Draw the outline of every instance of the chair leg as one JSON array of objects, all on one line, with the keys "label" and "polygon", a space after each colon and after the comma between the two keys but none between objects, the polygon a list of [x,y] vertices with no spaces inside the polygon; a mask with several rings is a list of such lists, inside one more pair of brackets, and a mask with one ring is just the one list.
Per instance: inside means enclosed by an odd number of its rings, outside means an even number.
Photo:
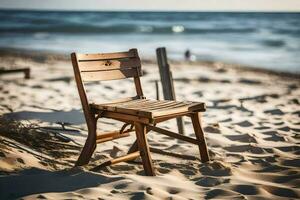
[{"label": "chair leg", "polygon": [[135,123],[135,129],[136,133],[137,141],[138,146],[142,160],[143,165],[145,173],[148,176],[155,176],[155,173],[153,165],[147,140],[146,136],[147,130],[146,131],[146,126],[140,123],[136,122]]},{"label": "chair leg", "polygon": [[127,153],[128,154],[132,153],[138,150],[138,145],[137,140],[136,140],[129,149]]},{"label": "chair leg", "polygon": [[206,162],[209,161],[209,157],[208,153],[205,139],[203,130],[201,126],[201,113],[199,112],[197,113],[193,113],[191,117],[194,129],[195,134],[197,139],[199,143],[198,145],[200,153],[201,159],[202,162]]},{"label": "chair leg", "polygon": [[[138,144],[136,139],[135,141],[129,149],[127,153],[128,154],[138,151]],[[148,126],[147,129],[145,130],[147,130],[146,134],[150,131],[152,130],[148,129]]]},{"label": "chair leg", "polygon": [[93,124],[91,128],[89,128],[89,131],[87,139],[79,157],[75,165],[76,166],[82,166],[88,164],[94,151],[96,147],[96,121],[93,120],[92,124]]}]

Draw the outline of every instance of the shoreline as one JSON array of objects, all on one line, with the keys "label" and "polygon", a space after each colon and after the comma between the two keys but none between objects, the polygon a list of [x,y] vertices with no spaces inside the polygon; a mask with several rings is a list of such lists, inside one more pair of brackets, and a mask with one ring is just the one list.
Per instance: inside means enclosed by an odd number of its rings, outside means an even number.
[{"label": "shoreline", "polygon": [[[217,70],[222,70],[232,69],[245,72],[251,72],[282,77],[300,80],[300,73],[284,72],[266,69],[253,66],[242,65],[240,64],[229,63],[218,61],[209,61],[205,60],[193,61],[178,61],[169,59],[169,64],[180,65],[187,64],[193,66],[197,66],[213,68]],[[41,50],[40,51],[17,48],[0,48],[0,57],[9,57],[14,56],[32,60],[38,62],[48,60],[52,60],[71,61],[67,54],[57,52]],[[141,58],[142,63],[151,64],[156,64],[156,60],[146,58],[146,59]],[[4,66],[0,66],[0,68]]]}]

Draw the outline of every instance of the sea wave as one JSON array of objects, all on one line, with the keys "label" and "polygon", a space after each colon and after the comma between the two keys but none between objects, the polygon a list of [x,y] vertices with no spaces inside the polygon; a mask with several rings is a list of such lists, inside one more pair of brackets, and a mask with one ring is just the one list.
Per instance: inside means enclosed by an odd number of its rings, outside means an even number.
[{"label": "sea wave", "polygon": [[267,39],[265,40],[262,41],[262,42],[265,46],[274,47],[281,47],[285,46],[285,41],[281,40]]},{"label": "sea wave", "polygon": [[103,52],[124,50],[135,47],[139,49],[143,56],[155,57],[155,47],[164,46],[168,48],[168,54],[170,58],[183,59],[184,52],[189,49],[192,55],[198,59],[218,61],[231,62],[248,65],[258,65],[271,69],[276,68],[283,71],[295,71],[299,72],[300,54],[300,13],[248,13],[208,12],[204,13],[194,12],[84,12],[16,11],[0,11],[0,48],[4,47],[56,51],[68,53],[73,51],[92,52],[98,52],[100,47]]},{"label": "sea wave", "polygon": [[162,27],[152,26],[138,26],[127,24],[128,25],[106,26],[80,25],[67,25],[61,24],[63,25],[47,26],[41,26],[19,27],[0,27],[0,33],[59,33],[90,34],[120,34],[133,33],[142,34],[146,33],[161,34],[170,34],[174,33],[191,34],[208,34],[212,33],[217,34],[240,33],[253,33],[258,30],[254,28],[197,28],[185,27],[181,25],[167,26]]}]

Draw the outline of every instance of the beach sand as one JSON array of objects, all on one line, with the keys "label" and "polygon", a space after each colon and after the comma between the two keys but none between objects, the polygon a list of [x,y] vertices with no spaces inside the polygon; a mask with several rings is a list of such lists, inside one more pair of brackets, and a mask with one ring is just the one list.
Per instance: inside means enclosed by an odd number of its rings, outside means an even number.
[{"label": "beach sand", "polygon": [[[154,177],[144,176],[140,159],[130,162],[124,162],[93,173],[90,169],[106,160],[126,154],[127,150],[135,139],[134,135],[98,145],[91,162],[87,166],[72,168],[88,135],[76,86],[72,67],[69,57],[40,52],[0,51],[0,68],[31,67],[31,79],[27,80],[23,78],[23,74],[0,75],[0,114],[2,115],[0,129],[0,199],[13,199],[17,198],[28,199],[295,199],[300,198],[300,122],[299,118],[300,112],[300,79],[296,75],[291,76],[238,67],[222,63],[171,63],[177,99],[205,102],[208,110],[203,114],[203,123],[211,161],[204,164],[200,163],[198,147],[151,131],[148,135],[148,140],[153,151],[152,156],[158,175]],[[87,84],[87,91],[93,101],[107,102],[113,99],[134,96],[134,86],[132,80],[122,80]],[[155,80],[159,79],[158,68],[155,62],[145,61],[143,65],[144,75],[142,81],[145,97],[156,99]],[[112,120],[100,119],[98,126],[101,131],[106,131],[118,129],[122,124]],[[75,130],[61,132],[56,136],[48,127],[61,127],[57,122],[71,123],[66,128]],[[186,135],[194,137],[192,125],[188,118],[184,118]],[[176,120],[171,120],[160,125],[173,131],[177,131]],[[65,142],[66,137],[69,142]]]}]

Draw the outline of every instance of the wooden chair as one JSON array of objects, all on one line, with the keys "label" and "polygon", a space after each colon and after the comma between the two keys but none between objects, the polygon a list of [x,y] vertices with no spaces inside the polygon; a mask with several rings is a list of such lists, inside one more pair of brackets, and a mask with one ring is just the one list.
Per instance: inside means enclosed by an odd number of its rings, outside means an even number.
[{"label": "wooden chair", "polygon": [[[105,162],[99,166],[99,168],[113,164],[134,159],[141,155],[144,170],[146,175],[155,176],[155,171],[152,162],[146,135],[151,130],[157,132],[198,145],[200,152],[202,162],[210,161],[201,124],[200,112],[205,111],[205,104],[196,102],[184,102],[165,100],[150,100],[145,98],[141,86],[140,77],[142,74],[140,58],[136,49],[131,49],[127,52],[88,54],[82,54],[72,53],[71,56],[77,85],[88,129],[88,137],[81,153],[76,163],[77,167],[88,163],[95,149],[96,144],[127,136],[130,132],[135,131],[137,139],[129,150],[127,155]],[[90,81],[99,81],[120,79],[133,78],[135,85],[137,95],[134,97],[120,99],[110,103],[102,104],[89,103],[83,83]],[[196,137],[196,139],[182,135],[157,127],[156,124],[174,118],[185,115],[191,117]],[[97,133],[97,120],[100,118],[109,118],[120,121],[125,123],[120,130],[107,133]]]}]

